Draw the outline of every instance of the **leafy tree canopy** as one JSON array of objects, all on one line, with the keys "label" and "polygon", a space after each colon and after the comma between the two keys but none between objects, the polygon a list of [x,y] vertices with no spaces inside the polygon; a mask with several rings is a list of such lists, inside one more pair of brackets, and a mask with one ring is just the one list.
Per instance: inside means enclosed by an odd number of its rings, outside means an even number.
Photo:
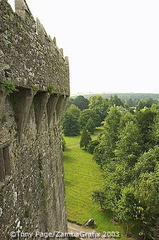
[{"label": "leafy tree canopy", "polygon": [[88,99],[87,99],[81,95],[80,95],[76,97],[73,102],[79,109],[83,110],[88,108],[89,103]]},{"label": "leafy tree canopy", "polygon": [[80,109],[76,106],[73,104],[72,104],[68,107],[67,112],[71,113],[77,117],[78,119],[80,115]]},{"label": "leafy tree canopy", "polygon": [[80,125],[81,129],[85,128],[87,123],[90,118],[92,119],[95,125],[95,127],[101,126],[99,125],[101,124],[99,115],[93,110],[91,109],[86,109],[82,111],[81,110],[80,119],[79,117]]},{"label": "leafy tree canopy", "polygon": [[[153,239],[154,228],[159,218],[159,136],[159,115],[157,107],[145,107],[138,111],[131,113],[127,111],[123,111],[122,107],[113,106],[115,107],[111,107],[105,120],[104,130],[99,139],[99,144],[95,147],[94,154],[94,158],[101,167],[103,171],[104,179],[104,184],[102,192],[104,201],[102,203],[105,207],[113,211],[115,218],[124,223],[127,228],[127,232],[130,230],[131,226],[136,226],[139,230],[138,234],[145,239]],[[100,195],[96,194],[94,198],[97,202],[100,200]]]},{"label": "leafy tree canopy", "polygon": [[104,120],[107,114],[107,113],[109,106],[109,100],[105,98],[100,95],[96,95],[89,98],[89,108],[93,110],[100,116],[102,122]]},{"label": "leafy tree canopy", "polygon": [[115,94],[116,95],[112,95],[110,99],[111,104],[116,106],[120,106],[124,107],[124,104],[120,98]]},{"label": "leafy tree canopy", "polygon": [[63,118],[63,131],[64,135],[69,136],[77,136],[79,133],[80,132],[79,123],[77,116],[69,112],[66,112]]},{"label": "leafy tree canopy", "polygon": [[89,118],[87,124],[86,123],[86,128],[92,135],[94,132],[95,128],[95,124],[92,118]]}]

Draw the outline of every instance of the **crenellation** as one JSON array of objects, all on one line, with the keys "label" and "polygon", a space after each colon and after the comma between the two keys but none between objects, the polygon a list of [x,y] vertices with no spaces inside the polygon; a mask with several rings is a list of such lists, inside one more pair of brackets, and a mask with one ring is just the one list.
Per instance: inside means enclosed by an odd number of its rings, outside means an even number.
[{"label": "crenellation", "polygon": [[46,38],[50,39],[48,38],[50,37],[48,37],[45,29],[38,18],[36,20],[36,31],[39,38],[42,42],[42,43],[46,43]]},{"label": "crenellation", "polygon": [[21,14],[20,13],[20,18],[21,16],[25,21],[25,12],[28,12],[31,16],[31,13],[25,1],[26,0],[15,0],[15,11],[19,16],[19,12],[17,11],[22,11],[24,15],[22,17]]},{"label": "crenellation", "polygon": [[[67,65],[62,55],[62,51],[57,48],[55,38],[52,40],[47,34],[44,28],[38,19],[36,22],[36,31],[34,30],[35,20],[31,23],[29,19],[33,15],[25,15],[26,18],[25,21],[15,13],[11,11],[9,5],[3,2],[0,7],[5,11],[2,11],[3,22],[0,23],[0,29],[3,29],[3,33],[1,36],[0,43],[3,47],[3,49],[0,53],[0,69],[6,67],[12,71],[10,78],[17,85],[24,87],[30,88],[33,83],[40,85],[40,90],[46,90],[50,84],[56,85],[57,93],[62,91],[64,85],[65,90],[63,94],[69,95],[70,90],[69,90]],[[16,11],[26,11],[28,8],[25,1],[17,0],[16,6]],[[9,10],[10,18],[7,17],[7,12]],[[28,14],[30,14],[29,11],[31,10],[27,10]],[[44,73],[47,75],[44,78]],[[3,76],[2,80],[6,78]],[[60,75],[60,81],[58,80]],[[63,73],[61,76],[61,71]]]},{"label": "crenellation", "polygon": [[15,2],[15,13],[20,17],[24,20],[22,21],[27,21],[32,28],[35,28],[35,21],[33,16],[25,0],[14,0]]},{"label": "crenellation", "polygon": [[57,46],[56,41],[56,36],[55,38],[54,36],[53,41],[55,45],[56,46]]},{"label": "crenellation", "polygon": [[69,65],[69,60],[68,56],[65,56],[65,61],[66,65],[70,66]]},{"label": "crenellation", "polygon": [[59,50],[63,58],[63,48],[60,48]]},{"label": "crenellation", "polygon": [[57,47],[52,39],[49,40],[51,40],[50,43],[50,47],[52,55],[54,55]]}]

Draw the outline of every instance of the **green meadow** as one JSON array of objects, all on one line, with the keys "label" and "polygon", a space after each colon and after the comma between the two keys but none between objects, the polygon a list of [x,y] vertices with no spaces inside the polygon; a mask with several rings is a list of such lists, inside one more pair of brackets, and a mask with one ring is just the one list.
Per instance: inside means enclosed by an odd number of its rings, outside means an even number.
[{"label": "green meadow", "polygon": [[[64,137],[66,142],[66,149],[64,152],[64,158],[65,180],[66,196],[67,212],[67,216],[69,221],[79,224],[83,225],[88,219],[93,218],[96,224],[95,230],[98,232],[111,231],[119,231],[122,235],[124,232],[123,226],[113,222],[111,212],[107,210],[101,210],[98,204],[92,200],[92,193],[93,191],[101,188],[103,183],[102,172],[99,167],[93,159],[93,155],[79,148],[80,135],[75,137]],[[102,130],[100,127],[91,138],[95,139]],[[127,239],[122,236],[121,239]]]}]

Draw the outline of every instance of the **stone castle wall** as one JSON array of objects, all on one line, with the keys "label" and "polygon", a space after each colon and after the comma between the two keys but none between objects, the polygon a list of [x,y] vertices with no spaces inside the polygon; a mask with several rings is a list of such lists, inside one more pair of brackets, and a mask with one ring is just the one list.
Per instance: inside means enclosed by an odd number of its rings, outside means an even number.
[{"label": "stone castle wall", "polygon": [[[45,31],[39,20],[35,21],[25,1],[26,0],[15,0],[15,13],[6,0],[0,0],[0,231],[2,239],[11,239],[8,234],[12,231],[31,232],[41,231],[42,232],[52,232],[57,231],[66,232],[67,228],[65,201],[64,181],[63,172],[60,121],[69,96],[69,67],[67,57],[63,57],[63,51],[56,46],[56,39],[52,40]],[[11,83],[13,83],[17,90],[10,93]]]}]

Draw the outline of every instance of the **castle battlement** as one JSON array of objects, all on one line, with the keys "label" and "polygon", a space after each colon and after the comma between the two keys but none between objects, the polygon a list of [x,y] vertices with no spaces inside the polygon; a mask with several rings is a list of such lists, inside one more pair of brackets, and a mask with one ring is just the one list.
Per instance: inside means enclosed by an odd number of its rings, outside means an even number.
[{"label": "castle battlement", "polygon": [[46,91],[50,85],[55,85],[55,93],[60,93],[67,96],[69,95],[69,70],[68,57],[66,61],[66,59],[63,55],[63,50],[58,48],[56,44],[56,38],[52,39],[47,34],[43,26],[38,19],[35,21],[29,9],[25,0],[15,0],[15,13],[12,9],[6,0],[1,0],[0,4],[1,8],[1,16],[0,28],[1,34],[0,45],[4,47],[1,50],[1,56],[0,60],[1,68],[1,80],[5,79],[8,76],[5,76],[5,71],[9,71],[11,81],[15,83],[15,85],[23,87],[29,88],[36,84],[39,88],[39,90]]}]

